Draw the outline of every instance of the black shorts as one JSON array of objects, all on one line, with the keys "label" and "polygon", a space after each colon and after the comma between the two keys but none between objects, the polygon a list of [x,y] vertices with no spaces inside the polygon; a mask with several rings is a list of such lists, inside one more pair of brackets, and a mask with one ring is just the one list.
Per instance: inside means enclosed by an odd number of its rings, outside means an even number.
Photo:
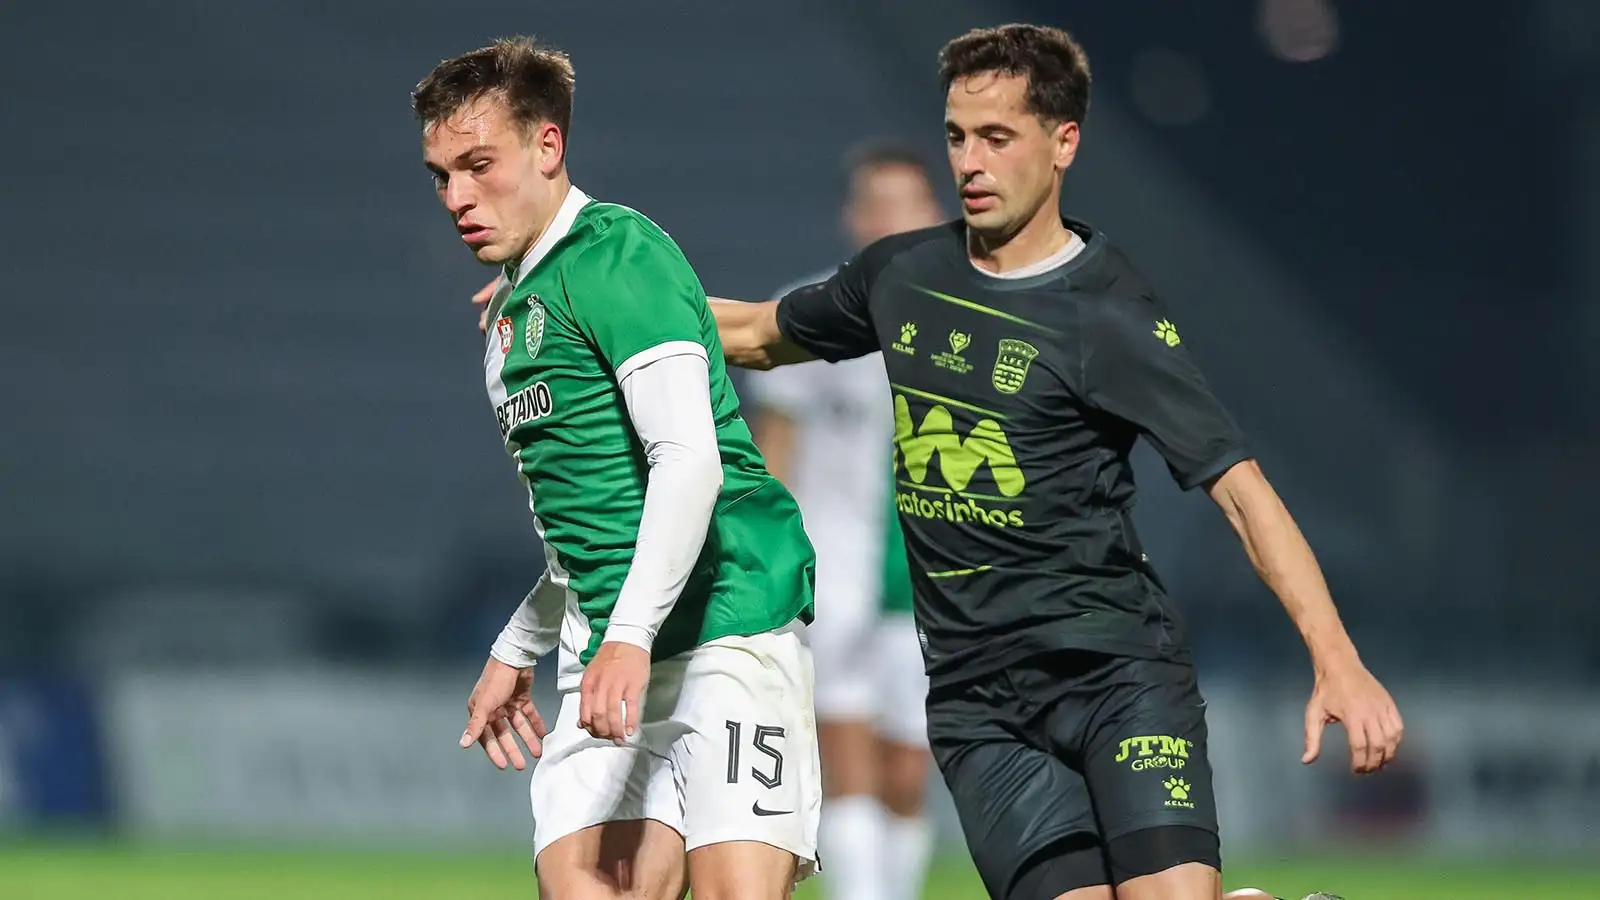
[{"label": "black shorts", "polygon": [[1073,651],[1047,655],[976,680],[932,686],[928,698],[928,731],[932,752],[954,799],[971,854],[992,897],[1054,896],[1077,887],[1112,884],[1187,862],[1202,862],[1220,869],[1219,841],[1203,702],[1192,664]]}]

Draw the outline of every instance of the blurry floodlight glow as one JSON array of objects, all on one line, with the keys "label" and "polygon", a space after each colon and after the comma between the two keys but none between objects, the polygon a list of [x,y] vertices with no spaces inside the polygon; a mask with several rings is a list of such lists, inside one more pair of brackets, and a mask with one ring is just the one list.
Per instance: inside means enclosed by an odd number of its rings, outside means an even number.
[{"label": "blurry floodlight glow", "polygon": [[1151,121],[1165,126],[1177,126],[1191,124],[1203,117],[1209,109],[1210,93],[1204,72],[1198,63],[1190,57],[1169,50],[1154,49],[1141,52],[1134,62],[1130,80],[1130,94],[1136,108]]},{"label": "blurry floodlight glow", "polygon": [[1330,54],[1337,45],[1339,37],[1339,24],[1336,12],[1330,0],[1261,0],[1258,10],[1258,26],[1261,37],[1269,50],[1275,57],[1288,62],[1308,62],[1320,59]]}]

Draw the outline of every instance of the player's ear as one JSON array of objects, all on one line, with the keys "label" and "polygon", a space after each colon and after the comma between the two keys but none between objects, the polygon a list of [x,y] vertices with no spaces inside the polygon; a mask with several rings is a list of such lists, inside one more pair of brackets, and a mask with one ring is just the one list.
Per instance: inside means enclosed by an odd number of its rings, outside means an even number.
[{"label": "player's ear", "polygon": [[565,136],[555,124],[548,122],[540,122],[536,127],[534,143],[540,155],[540,171],[548,177],[555,175],[561,168],[564,162],[565,148]]},{"label": "player's ear", "polygon": [[1074,160],[1078,147],[1081,134],[1079,124],[1073,120],[1056,124],[1053,135],[1053,142],[1055,153],[1055,167],[1059,170],[1064,170],[1070,166]]}]

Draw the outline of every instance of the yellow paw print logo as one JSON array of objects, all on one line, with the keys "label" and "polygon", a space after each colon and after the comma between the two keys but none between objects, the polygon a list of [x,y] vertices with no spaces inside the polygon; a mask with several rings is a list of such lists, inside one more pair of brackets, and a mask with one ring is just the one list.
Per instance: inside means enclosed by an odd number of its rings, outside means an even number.
[{"label": "yellow paw print logo", "polygon": [[1173,324],[1168,320],[1164,319],[1158,322],[1153,334],[1165,342],[1167,346],[1172,347],[1177,346],[1180,342],[1180,338],[1177,330]]},{"label": "yellow paw print logo", "polygon": [[1163,783],[1163,787],[1169,791],[1171,796],[1175,800],[1182,801],[1187,800],[1189,796],[1190,786],[1183,778],[1172,777]]},{"label": "yellow paw print logo", "polygon": [[917,334],[917,326],[912,322],[905,322],[900,328],[900,342],[906,344],[911,343]]}]

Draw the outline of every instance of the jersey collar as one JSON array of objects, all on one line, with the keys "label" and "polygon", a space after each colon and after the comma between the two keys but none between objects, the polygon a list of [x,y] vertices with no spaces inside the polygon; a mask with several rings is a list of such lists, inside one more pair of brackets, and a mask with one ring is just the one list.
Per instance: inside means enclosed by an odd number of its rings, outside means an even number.
[{"label": "jersey collar", "polygon": [[579,213],[591,198],[575,186],[569,186],[569,190],[550,224],[513,271],[507,265],[507,276],[513,285],[519,283],[553,248],[563,238],[569,233]]}]

